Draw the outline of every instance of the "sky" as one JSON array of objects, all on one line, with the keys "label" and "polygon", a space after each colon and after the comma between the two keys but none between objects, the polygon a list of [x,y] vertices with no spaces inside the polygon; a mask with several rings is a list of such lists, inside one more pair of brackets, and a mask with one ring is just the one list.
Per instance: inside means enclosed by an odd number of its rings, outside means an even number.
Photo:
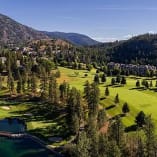
[{"label": "sky", "polygon": [[78,33],[85,34],[91,37],[96,40],[104,42],[109,41],[121,40],[126,39],[139,34],[148,33],[157,33],[157,0],[0,0],[0,13],[8,16],[12,18],[21,23],[34,28],[38,30],[50,31],[73,32]]}]

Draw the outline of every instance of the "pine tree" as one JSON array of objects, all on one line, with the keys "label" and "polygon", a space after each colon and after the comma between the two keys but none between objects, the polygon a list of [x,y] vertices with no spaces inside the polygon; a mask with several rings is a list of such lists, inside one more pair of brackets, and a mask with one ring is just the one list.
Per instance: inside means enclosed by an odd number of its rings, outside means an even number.
[{"label": "pine tree", "polygon": [[60,97],[62,101],[66,99],[68,95],[68,92],[69,84],[64,81],[62,84],[61,83],[59,87],[60,93]]},{"label": "pine tree", "polygon": [[105,96],[109,96],[110,94],[109,89],[110,88],[106,87],[105,92]]},{"label": "pine tree", "polygon": [[139,88],[140,86],[140,81],[138,79],[136,82],[136,87]]},{"label": "pine tree", "polygon": [[88,105],[89,115],[92,116],[97,117],[98,112],[98,108],[100,97],[100,91],[97,85],[98,84],[92,83],[91,86],[87,100]]},{"label": "pine tree", "polygon": [[31,79],[31,91],[33,96],[35,96],[37,91],[37,79],[34,73],[33,72]]},{"label": "pine tree", "polygon": [[48,94],[48,76],[45,70],[43,70],[41,80],[40,88],[41,92],[40,90],[41,95],[42,96],[40,96],[42,100],[47,100]]},{"label": "pine tree", "polygon": [[122,110],[123,113],[125,114],[129,112],[130,112],[130,110],[128,105],[129,104],[125,102],[123,105]]},{"label": "pine tree", "polygon": [[109,136],[112,140],[116,141],[116,144],[120,147],[121,147],[124,141],[124,127],[119,117],[115,119],[116,120],[112,122],[110,127],[109,128]]},{"label": "pine tree", "polygon": [[145,81],[145,86],[148,90],[149,87],[149,85],[148,81]]},{"label": "pine tree", "polygon": [[22,80],[20,76],[18,82],[17,80],[17,85],[16,89],[18,94],[21,94],[22,92]]},{"label": "pine tree", "polygon": [[14,79],[10,70],[9,69],[8,80],[7,82],[10,94],[11,96],[13,94],[15,89],[13,88],[15,88],[14,83]]},{"label": "pine tree", "polygon": [[115,78],[112,78],[111,81],[111,85],[115,85],[116,81]]},{"label": "pine tree", "polygon": [[149,116],[145,118],[145,122],[144,131],[146,137],[145,141],[146,147],[146,156],[149,157],[153,157],[153,156],[155,157],[157,154],[155,154],[156,152],[156,146],[157,142],[156,141],[155,128],[154,124],[152,120],[151,116]]},{"label": "pine tree", "polygon": [[91,87],[89,81],[86,81],[85,85],[83,86],[85,86],[84,91],[84,96],[86,100],[88,100],[90,95],[90,91]]},{"label": "pine tree", "polygon": [[86,127],[87,131],[86,129],[87,133],[87,136],[90,140],[90,150],[89,148],[90,157],[93,157],[98,156],[99,151],[98,144],[99,140],[98,135],[97,125],[97,121],[95,117],[90,115],[88,116],[87,129]]},{"label": "pine tree", "polygon": [[116,82],[119,83],[121,82],[121,78],[119,74],[116,78]]},{"label": "pine tree", "polygon": [[126,84],[126,78],[124,77],[122,77],[121,84],[124,85]]},{"label": "pine tree", "polygon": [[136,121],[137,126],[142,127],[145,123],[145,119],[146,117],[144,112],[142,111],[140,111],[137,115],[135,119],[135,123]]},{"label": "pine tree", "polygon": [[55,103],[59,102],[58,101],[58,97],[57,86],[57,82],[55,77],[53,76],[55,75],[51,75],[49,82],[49,88],[48,93],[49,101],[54,104]]},{"label": "pine tree", "polygon": [[108,147],[108,143],[109,143],[106,135],[104,134],[99,134],[99,140],[98,147],[99,153],[99,157],[106,157],[107,156],[107,152],[109,145]]},{"label": "pine tree", "polygon": [[101,78],[101,82],[104,82],[102,83],[106,82],[107,78],[106,80],[106,76],[104,72]]},{"label": "pine tree", "polygon": [[119,95],[118,94],[116,95],[114,100],[115,104],[118,104],[119,102]]},{"label": "pine tree", "polygon": [[80,94],[77,90],[76,88],[72,88],[69,93],[69,95],[67,101],[67,114],[66,119],[67,125],[69,129],[69,132],[72,134],[78,134],[80,126],[80,124],[82,116],[82,110],[81,99]]},{"label": "pine tree", "polygon": [[[144,149],[145,151],[143,139],[139,136],[137,138],[137,151],[135,155],[138,157],[144,157],[145,156],[145,152]],[[134,150],[133,149],[133,151],[134,151]]]},{"label": "pine tree", "polygon": [[117,141],[111,140],[110,139],[108,146],[107,155],[105,156],[110,157],[121,157],[122,155],[119,147],[116,142]]},{"label": "pine tree", "polygon": [[100,110],[99,109],[98,116],[97,120],[98,126],[99,129],[104,126],[104,124],[106,121],[106,113],[104,109]]},{"label": "pine tree", "polygon": [[75,151],[73,157],[90,157],[89,151],[90,147],[90,141],[86,134],[86,132],[82,131],[84,132],[82,132],[79,134],[78,141],[74,149]]},{"label": "pine tree", "polygon": [[99,84],[100,83],[99,76],[97,73],[94,78],[94,82],[97,84]]},{"label": "pine tree", "polygon": [[157,80],[155,86],[156,88],[157,86]]}]

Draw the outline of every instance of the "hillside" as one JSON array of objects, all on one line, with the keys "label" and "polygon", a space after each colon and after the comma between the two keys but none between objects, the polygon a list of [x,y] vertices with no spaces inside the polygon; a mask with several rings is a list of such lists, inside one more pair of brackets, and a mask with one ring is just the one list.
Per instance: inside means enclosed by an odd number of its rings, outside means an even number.
[{"label": "hillside", "polygon": [[23,25],[4,15],[0,14],[0,43],[4,44],[13,43],[20,44],[26,41],[34,39],[43,39],[48,38],[45,34],[41,33],[41,32],[31,28]]},{"label": "hillside", "polygon": [[82,34],[75,33],[71,33],[57,32],[44,32],[45,34],[51,38],[54,38],[66,40],[72,43],[73,44],[80,46],[88,46],[95,45],[99,44],[99,42],[94,40],[87,36]]},{"label": "hillside", "polygon": [[37,50],[39,54],[40,52],[42,53],[46,51],[57,51],[57,49],[59,53],[61,49],[64,49],[65,50],[72,47],[72,43],[71,45],[70,43],[60,39],[45,39],[41,40],[32,40],[27,43],[28,49],[28,51],[30,47],[31,48],[34,50]]},{"label": "hillside", "polygon": [[[157,61],[157,35],[155,34],[145,34],[137,36],[125,41],[116,42],[112,44],[108,45],[105,45],[105,44],[101,45],[101,48],[106,49],[108,56],[110,57],[110,61],[118,62],[123,63],[143,64],[151,64],[156,65]],[[103,48],[103,45],[105,46]]]}]

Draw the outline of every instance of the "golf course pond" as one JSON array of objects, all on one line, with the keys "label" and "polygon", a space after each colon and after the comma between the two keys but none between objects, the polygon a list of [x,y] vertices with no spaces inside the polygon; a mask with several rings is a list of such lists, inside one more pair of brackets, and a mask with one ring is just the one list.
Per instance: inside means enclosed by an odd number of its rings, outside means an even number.
[{"label": "golf course pond", "polygon": [[39,140],[39,142],[35,139],[30,136],[19,136],[18,138],[18,135],[25,135],[26,127],[25,123],[22,121],[18,119],[3,119],[5,120],[0,120],[0,157],[57,157],[57,156],[54,152],[49,149],[47,149]]}]

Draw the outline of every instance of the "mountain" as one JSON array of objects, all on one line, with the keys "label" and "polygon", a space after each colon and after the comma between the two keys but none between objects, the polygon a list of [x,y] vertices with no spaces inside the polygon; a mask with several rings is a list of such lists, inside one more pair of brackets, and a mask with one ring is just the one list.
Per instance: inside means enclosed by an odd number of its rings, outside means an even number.
[{"label": "mountain", "polygon": [[71,33],[57,32],[42,32],[44,33],[51,38],[61,39],[66,40],[72,43],[73,44],[77,45],[78,46],[90,46],[99,44],[99,42],[95,40],[94,40],[87,36],[82,34],[75,33]]},{"label": "mountain", "polygon": [[125,41],[115,42],[109,45],[103,44],[100,47],[106,51],[107,55],[110,59],[110,61],[122,63],[126,63],[131,64],[129,63],[138,64],[150,64],[157,65],[157,34],[145,34],[137,36]]},{"label": "mountain", "polygon": [[99,42],[96,41],[85,35],[74,33],[53,32],[44,32],[36,30],[27,26],[21,24],[12,19],[7,16],[0,14],[0,43],[3,44],[19,44],[32,40],[44,39],[48,39],[52,38],[66,40],[71,43],[80,46],[89,46],[98,44]]},{"label": "mountain", "polygon": [[8,17],[4,15],[0,14],[0,43],[6,44],[10,43],[9,44],[13,43],[16,44],[20,44],[26,41],[36,39],[48,39],[48,36],[41,32],[27,26],[25,26]]}]

